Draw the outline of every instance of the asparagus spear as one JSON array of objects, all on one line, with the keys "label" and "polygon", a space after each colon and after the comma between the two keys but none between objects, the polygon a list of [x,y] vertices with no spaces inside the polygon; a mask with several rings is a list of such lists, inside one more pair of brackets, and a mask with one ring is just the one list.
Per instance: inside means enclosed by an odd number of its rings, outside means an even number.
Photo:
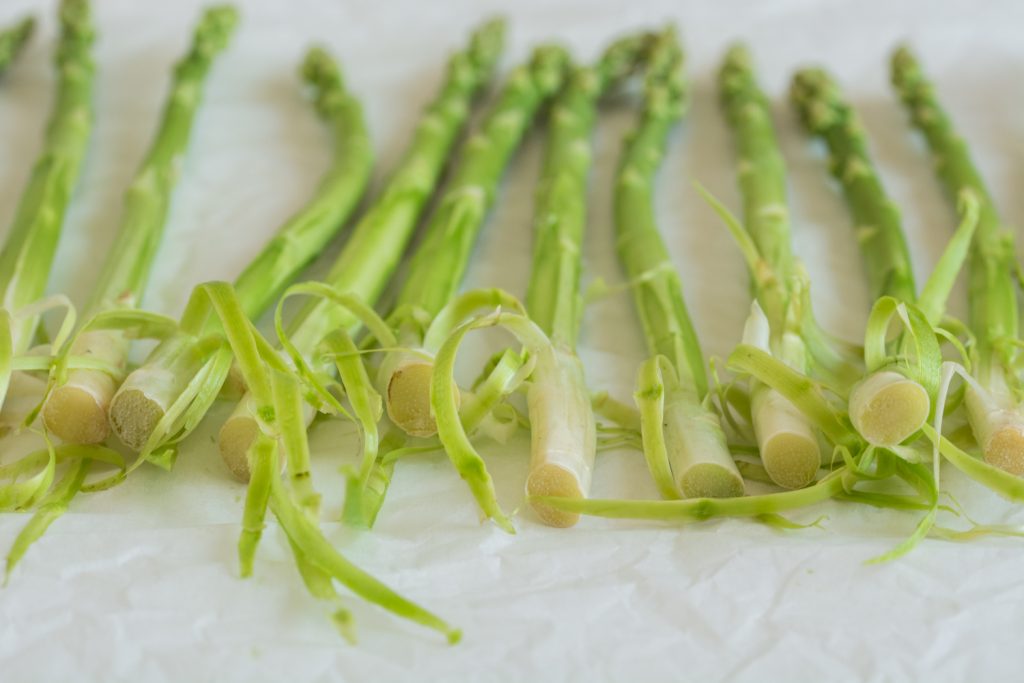
[{"label": "asparagus spear", "polygon": [[[454,55],[449,62],[446,79],[436,98],[427,108],[401,164],[380,196],[361,219],[325,280],[335,291],[348,293],[371,306],[376,302],[393,273],[419,219],[440,181],[443,169],[458,136],[466,123],[473,101],[490,78],[503,47],[504,25],[503,21],[490,21],[474,32],[467,49]],[[343,329],[350,335],[355,335],[363,323],[352,311],[328,299],[309,302],[289,325],[288,335],[296,352],[307,358],[314,356],[322,341],[334,330]],[[220,451],[230,470],[243,481],[249,478],[248,452],[259,430],[251,398],[245,397],[221,429],[219,439]]]},{"label": "asparagus spear", "polygon": [[[302,76],[314,91],[317,111],[335,132],[334,161],[312,199],[280,228],[277,234],[235,281],[234,286],[245,315],[251,318],[258,316],[281,292],[284,287],[324,246],[341,227],[355,207],[367,183],[372,163],[372,153],[361,105],[343,84],[340,71],[328,53],[318,47],[309,51],[302,65]],[[162,342],[141,367],[130,374],[112,399],[110,410],[111,427],[121,440],[136,451],[151,451],[182,435],[154,431],[203,368],[207,354],[203,339],[217,332],[219,324],[209,317],[206,323],[194,329],[186,329]]]},{"label": "asparagus spear", "polygon": [[937,173],[947,192],[955,199],[967,195],[979,203],[979,216],[967,259],[968,295],[968,322],[976,340],[972,350],[972,373],[975,381],[968,384],[966,398],[968,418],[977,441],[988,463],[1018,475],[1024,475],[1024,417],[1019,398],[1021,389],[1017,375],[1020,351],[1017,342],[1019,335],[1018,305],[1014,277],[1017,267],[1012,233],[1005,229],[992,199],[962,137],[957,134],[951,120],[941,106],[918,61],[908,48],[902,46],[892,56],[892,80],[916,127],[923,133],[934,158]]},{"label": "asparagus spear", "polygon": [[[786,200],[785,165],[777,144],[768,102],[756,83],[749,53],[743,45],[737,45],[729,50],[720,73],[720,87],[723,106],[735,139],[739,158],[738,179],[744,205],[744,221],[754,257],[748,259],[756,301],[744,335],[744,342],[770,353],[799,372],[806,373],[809,363],[806,345],[801,336],[801,298],[794,285],[798,273],[790,245],[790,220]],[[809,422],[789,400],[757,380],[752,380],[751,412],[755,434],[763,463],[772,481],[786,488],[799,488],[813,481],[821,461],[817,439]]]},{"label": "asparagus spear", "polygon": [[[121,229],[86,308],[86,319],[104,311],[135,308],[142,298],[162,236],[183,157],[185,153],[206,77],[215,58],[226,46],[237,22],[237,11],[229,5],[206,10],[196,29],[191,49],[175,67],[173,82],[158,132],[134,180],[126,193]],[[47,428],[67,443],[101,443],[109,434],[107,412],[116,387],[115,378],[100,370],[78,369],[70,371],[65,382],[53,390],[45,405],[43,415]],[[75,340],[69,353],[101,360],[117,368],[123,368],[127,360],[128,340],[118,330],[86,331]]]},{"label": "asparagus spear", "polygon": [[685,306],[680,279],[657,229],[653,208],[654,177],[661,162],[668,135],[684,113],[686,92],[682,68],[683,56],[673,28],[660,35],[652,52],[646,77],[644,109],[637,127],[626,142],[615,185],[615,215],[617,251],[629,280],[635,283],[634,296],[652,358],[645,364],[638,378],[636,399],[641,411],[641,426],[646,456],[663,496],[677,499],[680,488],[686,497],[723,497],[743,495],[743,483],[730,453],[717,415],[706,404],[708,386],[700,344]]},{"label": "asparagus spear", "polygon": [[[385,390],[387,412],[393,422],[411,436],[429,436],[435,433],[436,425],[430,406],[430,382],[433,364],[430,359],[437,350],[428,345],[424,328],[454,298],[466,270],[472,248],[495,195],[504,170],[541,105],[562,87],[568,68],[568,56],[562,48],[548,45],[536,49],[530,61],[514,70],[478,132],[468,140],[453,174],[451,182],[426,229],[425,238],[412,260],[407,278],[399,294],[393,318],[400,321],[399,339],[401,346],[415,350],[388,354],[381,366],[381,383]],[[447,333],[435,327],[432,336],[443,339]]]},{"label": "asparagus spear", "polygon": [[[825,141],[831,154],[833,174],[840,182],[857,231],[872,295],[876,300],[865,341],[868,376],[852,387],[849,396],[849,414],[854,427],[869,443],[879,446],[896,446],[918,431],[929,416],[938,384],[938,341],[926,344],[930,331],[920,336],[908,329],[891,345],[895,351],[878,357],[870,349],[885,349],[889,318],[878,315],[885,310],[896,313],[898,307],[913,303],[930,326],[939,325],[950,292],[965,257],[975,224],[969,220],[956,235],[918,296],[916,292],[909,253],[898,209],[888,196],[870,157],[865,133],[853,109],[844,101],[841,91],[827,73],[820,69],[805,69],[795,76],[790,94],[808,130]],[[926,345],[935,351],[931,368],[918,351]]]},{"label": "asparagus spear", "polygon": [[[536,356],[528,397],[532,444],[526,491],[529,496],[556,495],[579,498],[589,493],[596,446],[595,421],[581,363],[575,351],[582,313],[580,284],[588,179],[592,162],[590,147],[600,97],[635,70],[650,38],[646,33],[621,38],[610,46],[595,65],[576,68],[550,109],[547,147],[534,208],[535,239],[532,269],[525,301],[528,315],[550,339],[550,346]],[[573,526],[579,515],[562,513],[542,504],[533,504],[534,510],[545,524],[562,527]]]},{"label": "asparagus spear", "polygon": [[11,353],[18,356],[30,347],[39,322],[38,314],[19,315],[20,309],[37,300],[45,291],[60,235],[66,210],[79,175],[92,128],[93,116],[91,104],[94,70],[91,52],[94,36],[89,3],[85,0],[63,0],[60,9],[61,34],[56,59],[58,74],[57,100],[47,129],[44,149],[34,168],[28,185],[21,198],[10,233],[0,254],[0,302],[12,317],[10,333]]},{"label": "asparagus spear", "polygon": [[31,17],[26,17],[14,25],[0,31],[0,76],[6,71],[26,45],[35,28],[35,20]]}]

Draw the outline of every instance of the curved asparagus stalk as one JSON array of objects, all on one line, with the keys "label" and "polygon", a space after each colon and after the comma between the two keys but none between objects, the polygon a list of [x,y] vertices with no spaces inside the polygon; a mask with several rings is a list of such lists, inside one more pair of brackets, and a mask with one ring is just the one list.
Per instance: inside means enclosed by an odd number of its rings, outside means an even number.
[{"label": "curved asparagus stalk", "polygon": [[[569,57],[561,47],[548,45],[536,49],[529,63],[514,70],[478,132],[468,140],[461,154],[450,183],[426,229],[424,241],[413,258],[407,279],[398,296],[395,316],[403,319],[399,336],[400,345],[415,351],[389,354],[382,363],[380,376],[386,399],[387,412],[393,422],[411,436],[429,436],[437,432],[430,406],[430,386],[433,364],[430,359],[437,349],[427,347],[422,325],[414,319],[431,321],[455,295],[468,265],[470,255],[506,167],[541,105],[561,88],[568,70]],[[439,333],[433,336],[443,340],[447,334]]]},{"label": "curved asparagus stalk", "polygon": [[95,71],[91,53],[94,36],[90,6],[87,0],[63,0],[60,7],[61,30],[56,59],[58,78],[56,103],[48,125],[44,149],[34,168],[29,183],[20,200],[12,227],[0,255],[0,304],[15,316],[11,324],[12,355],[24,353],[31,345],[39,320],[39,315],[17,316],[18,310],[39,299],[45,291],[62,228],[66,210],[79,176],[93,124],[92,93]]},{"label": "curved asparagus stalk", "polygon": [[[237,22],[237,12],[231,6],[208,8],[196,29],[191,48],[184,58],[175,65],[173,82],[158,132],[134,180],[126,193],[121,229],[105,264],[86,310],[86,319],[105,310],[134,308],[142,298],[163,233],[182,159],[185,153],[206,77],[215,58],[227,45]],[[44,406],[43,417],[47,428],[67,443],[101,443],[109,434],[107,414],[116,386],[114,377],[100,370],[78,369],[70,371],[65,382],[53,390]],[[117,368],[124,368],[127,359],[128,342],[119,331],[97,330],[82,333],[71,346],[71,355],[98,358]]]},{"label": "curved asparagus stalk", "polygon": [[[369,177],[373,155],[362,109],[358,101],[345,87],[337,64],[322,48],[312,48],[302,64],[302,77],[313,88],[317,111],[331,127],[335,135],[333,162],[312,199],[282,226],[276,235],[233,283],[245,314],[251,319],[263,312],[282,290],[322,249],[344,224],[362,195]],[[212,318],[195,334],[184,332],[162,342],[141,367],[130,374],[112,398],[109,413],[111,428],[124,443],[135,450],[142,450],[151,440],[154,429],[196,375],[204,361],[201,338],[218,330],[218,324]]]},{"label": "curved asparagus stalk", "polygon": [[14,25],[0,32],[0,76],[8,69],[25,46],[33,33],[35,28],[35,20],[31,17],[26,17]]},{"label": "curved asparagus stalk", "polygon": [[[531,377],[528,401],[532,440],[530,469],[526,484],[527,496],[587,497],[589,491],[596,448],[596,426],[582,366],[575,350],[581,313],[580,281],[588,181],[592,161],[591,142],[600,96],[635,69],[648,43],[647,34],[629,36],[611,45],[596,65],[576,68],[552,105],[544,164],[538,187],[534,211],[535,239],[533,265],[526,298],[527,313],[551,341],[553,353],[539,356]],[[561,527],[573,526],[580,518],[535,502],[531,506],[545,524]]]},{"label": "curved asparagus stalk", "polygon": [[[765,318],[765,328],[760,336],[770,352],[789,366],[803,373],[808,369],[807,349],[801,337],[800,297],[793,290],[792,283],[798,274],[790,243],[790,218],[786,200],[785,165],[777,143],[767,99],[756,83],[749,53],[743,45],[736,45],[729,50],[720,73],[721,96],[726,115],[735,138],[739,158],[738,179],[744,203],[744,220],[754,260],[748,259],[756,298]],[[772,481],[786,488],[799,488],[813,481],[820,463],[820,452],[816,436],[809,422],[794,405],[775,390],[752,379],[752,421],[763,463]],[[755,329],[761,327],[760,321],[753,321]]]},{"label": "curved asparagus stalk", "polygon": [[1019,383],[1016,370],[1019,364],[1019,350],[1016,345],[1019,334],[1018,305],[1014,280],[1016,260],[1012,233],[1004,228],[994,203],[971,157],[965,141],[956,132],[951,121],[936,98],[933,85],[928,81],[914,55],[905,47],[901,47],[892,56],[892,81],[911,117],[912,122],[924,135],[935,160],[938,175],[948,193],[956,199],[968,191],[981,205],[968,257],[968,321],[977,341],[972,353],[973,374],[978,383],[967,386],[968,417],[976,439],[988,462],[1014,474],[1024,475],[1024,413],[1021,409]]},{"label": "curved asparagus stalk", "polygon": [[[824,140],[831,155],[833,173],[840,183],[854,222],[873,299],[889,296],[912,304],[917,298],[909,252],[896,205],[889,199],[868,152],[866,134],[854,111],[844,100],[838,87],[825,71],[817,68],[799,71],[792,83],[791,96],[803,122],[810,132]],[[927,419],[931,408],[928,392],[898,362],[874,371],[851,389],[849,399],[849,415],[854,426],[869,443],[882,446],[897,445],[919,430]],[[908,341],[905,335],[897,345],[905,345]]]},{"label": "curved asparagus stalk", "polygon": [[617,250],[629,280],[637,284],[633,287],[636,308],[642,323],[650,353],[665,361],[648,363],[639,375],[636,396],[641,413],[641,425],[645,452],[656,480],[664,496],[677,498],[679,489],[688,497],[722,497],[743,495],[743,483],[726,444],[724,432],[715,413],[704,403],[709,389],[700,345],[685,305],[681,282],[658,230],[654,215],[653,188],[655,175],[662,161],[669,133],[683,115],[686,103],[686,90],[683,73],[683,55],[673,28],[658,36],[651,51],[645,85],[645,103],[639,124],[627,139],[617,175],[614,206]]},{"label": "curved asparagus stalk", "polygon": [[[338,291],[351,294],[371,306],[376,302],[393,273],[427,203],[437,187],[450,152],[467,120],[474,100],[490,78],[503,47],[504,25],[503,21],[491,21],[480,27],[472,36],[468,48],[451,57],[445,81],[438,95],[425,112],[401,164],[380,196],[354,229],[351,237],[324,281]],[[324,339],[335,329],[341,328],[353,336],[362,324],[352,312],[328,300],[318,300],[307,305],[290,324],[288,334],[296,349],[304,356],[311,356]],[[250,400],[244,398],[219,433],[220,452],[232,473],[243,481],[249,478],[248,452],[259,430]],[[312,410],[305,417],[312,418]]]}]

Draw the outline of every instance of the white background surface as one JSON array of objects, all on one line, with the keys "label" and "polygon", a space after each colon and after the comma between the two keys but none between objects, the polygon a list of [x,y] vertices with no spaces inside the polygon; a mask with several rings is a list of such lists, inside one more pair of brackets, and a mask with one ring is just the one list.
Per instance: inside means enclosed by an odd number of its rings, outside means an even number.
[{"label": "white background surface", "polygon": [[[259,551],[254,579],[238,581],[235,554],[244,488],[229,477],[212,445],[223,407],[194,434],[172,474],[145,469],[118,490],[81,498],[30,552],[0,597],[0,679],[5,681],[554,680],[987,680],[1019,674],[1023,625],[1020,539],[989,539],[961,545],[928,540],[906,559],[877,567],[862,562],[892,547],[915,524],[914,516],[827,504],[795,516],[805,522],[827,513],[825,528],[781,534],[744,521],[719,521],[691,527],[586,519],[573,530],[544,529],[524,510],[514,537],[480,523],[469,493],[442,457],[401,465],[375,531],[362,534],[325,522],[328,535],[353,561],[464,629],[459,647],[354,600],[361,644],[352,648],[339,639],[322,609],[303,589],[282,536],[272,524]],[[905,38],[918,49],[1012,224],[1024,220],[1024,43],[1020,40],[1024,6],[1016,2],[695,2],[595,1],[427,2],[249,0],[235,41],[212,74],[147,306],[176,315],[194,283],[233,277],[308,194],[328,161],[327,136],[297,88],[296,65],[310,41],[326,42],[342,61],[352,88],[363,97],[379,155],[378,180],[394,166],[418,112],[439,84],[446,53],[464,43],[469,28],[494,11],[509,15],[511,33],[504,68],[524,58],[535,41],[559,37],[587,60],[616,34],[676,18],[690,53],[694,108],[670,146],[659,189],[659,215],[708,355],[725,355],[738,338],[748,301],[746,274],[737,249],[690,186],[696,178],[735,208],[731,144],[716,105],[713,73],[729,40],[750,40],[765,88],[776,98],[776,121],[790,167],[796,250],[812,274],[815,302],[826,325],[852,341],[860,337],[869,304],[848,219],[817,147],[806,142],[783,95],[792,69],[811,60],[833,69],[864,117],[888,187],[903,208],[919,278],[934,262],[954,220],[887,84],[887,53]],[[184,47],[201,2],[97,0],[97,130],[50,284],[81,304],[117,226],[121,197],[154,127],[172,62]],[[54,3],[5,0],[0,15],[6,23],[28,10],[43,16],[42,30],[0,87],[0,225],[7,226],[39,144],[51,100]],[[531,198],[542,147],[536,134],[518,157],[473,261],[468,281],[523,292],[529,267]],[[582,347],[592,385],[628,399],[644,347],[627,296],[593,304],[584,323]],[[611,243],[609,182],[631,111],[620,104],[601,120],[586,253],[588,278],[621,279]],[[338,423],[313,430],[319,484],[332,517],[341,509],[339,465],[354,458],[349,428]],[[601,455],[593,492],[600,497],[656,497],[638,454]],[[504,450],[484,443],[503,507],[519,505],[528,449],[523,438]],[[946,484],[980,521],[1023,523],[1024,515],[978,487],[947,474]],[[0,547],[6,549],[26,517],[2,515]]]}]

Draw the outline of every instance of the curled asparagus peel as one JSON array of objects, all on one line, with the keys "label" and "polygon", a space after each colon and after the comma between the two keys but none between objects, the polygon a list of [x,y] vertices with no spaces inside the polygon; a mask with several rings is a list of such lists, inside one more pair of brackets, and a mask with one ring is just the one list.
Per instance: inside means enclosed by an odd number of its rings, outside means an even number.
[{"label": "curled asparagus peel", "polygon": [[646,66],[644,104],[638,124],[626,140],[615,184],[615,216],[617,252],[633,288],[636,309],[642,323],[651,357],[639,373],[635,398],[640,411],[644,451],[653,477],[664,497],[729,497],[743,494],[743,483],[727,447],[719,419],[707,403],[708,385],[700,344],[684,302],[681,282],[657,228],[654,212],[653,187],[670,131],[683,115],[686,103],[683,54],[672,26],[654,38]]},{"label": "curled asparagus peel", "polygon": [[480,129],[467,140],[452,173],[451,180],[427,226],[424,239],[412,260],[407,278],[399,294],[393,316],[399,327],[399,343],[412,351],[388,354],[381,363],[380,380],[389,416],[393,422],[410,436],[432,436],[437,430],[430,408],[431,357],[439,347],[428,345],[428,337],[442,341],[451,330],[451,324],[434,322],[434,318],[454,297],[463,279],[473,247],[496,195],[504,171],[541,106],[563,86],[569,64],[568,54],[558,46],[546,45],[535,49],[529,62],[518,67],[510,74],[496,101],[487,113]]},{"label": "curled asparagus peel", "polygon": [[[104,311],[134,309],[141,300],[162,238],[174,190],[200,101],[205,80],[216,57],[227,46],[239,17],[233,7],[221,6],[206,10],[196,29],[190,50],[175,66],[171,88],[157,133],[135,178],[125,194],[122,224],[85,311],[86,321]],[[47,430],[69,443],[101,443],[109,434],[108,411],[118,377],[97,370],[81,369],[69,371],[58,363],[52,376],[55,386],[46,402],[43,415]],[[91,330],[80,335],[70,344],[69,355],[99,359],[122,371],[127,361],[128,341],[119,330],[97,329],[94,324]]]},{"label": "curled asparagus peel", "polygon": [[0,31],[0,75],[7,71],[27,44],[35,29],[35,20],[31,17],[26,17],[15,24]]},{"label": "curled asparagus peel", "polygon": [[[472,35],[467,48],[452,56],[440,91],[424,112],[408,149],[386,187],[360,220],[323,283],[332,291],[342,292],[370,306],[376,303],[392,275],[430,198],[435,192],[452,149],[469,116],[474,101],[490,79],[503,47],[504,21],[492,20],[479,27]],[[358,333],[365,318],[355,308],[307,290],[310,300],[287,326],[279,324],[278,334],[296,366],[326,382],[336,364],[322,355],[329,350],[321,344],[330,336],[340,343],[339,330],[349,337]],[[257,432],[249,398],[244,398],[222,428],[219,437],[220,452],[234,474],[244,480],[248,478],[247,453]],[[377,415],[362,409],[357,416],[363,426],[364,448],[375,446]],[[348,381],[344,389],[376,395],[371,386],[354,385]],[[386,347],[396,346],[375,332],[378,343]],[[348,363],[362,364],[357,357],[350,356]],[[305,409],[305,417],[311,418],[314,411]]]},{"label": "curled asparagus peel", "polygon": [[[372,151],[361,104],[345,86],[338,65],[322,48],[312,48],[302,64],[302,77],[312,90],[318,112],[334,133],[334,160],[311,200],[285,223],[278,232],[235,281],[234,287],[246,315],[251,319],[262,313],[280,294],[297,273],[313,259],[345,223],[365,189],[372,163]],[[216,319],[194,315],[186,308],[179,332],[165,337],[141,367],[129,374],[112,399],[109,414],[112,430],[127,445],[147,458],[156,453],[174,453],[174,444],[196,427],[224,384],[230,364],[230,355],[215,340],[218,330]]]},{"label": "curled asparagus peel", "polygon": [[948,194],[955,199],[971,195],[979,204],[977,222],[967,258],[968,298],[968,323],[975,340],[971,355],[972,373],[977,382],[968,385],[966,399],[969,422],[986,461],[1016,475],[1024,474],[1024,413],[1021,409],[1019,326],[1017,293],[1014,277],[1017,267],[1012,233],[1005,229],[991,197],[971,157],[965,140],[957,134],[953,124],[936,97],[935,90],[913,53],[902,46],[892,55],[892,83],[906,107],[914,126],[923,134],[932,153],[939,178]]}]

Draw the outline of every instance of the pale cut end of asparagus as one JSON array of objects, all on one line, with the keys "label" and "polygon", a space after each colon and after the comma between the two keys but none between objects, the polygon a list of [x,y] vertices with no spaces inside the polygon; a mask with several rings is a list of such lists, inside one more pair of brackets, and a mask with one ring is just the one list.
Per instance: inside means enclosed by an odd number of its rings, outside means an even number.
[{"label": "pale cut end of asparagus", "polygon": [[[432,362],[421,359],[406,359],[399,364],[390,375],[387,385],[387,412],[390,419],[407,434],[414,437],[430,437],[437,432],[436,422],[431,410],[430,397],[430,384],[434,366]],[[456,392],[457,402],[460,395]]]},{"label": "pale cut end of asparagus", "polygon": [[248,454],[259,433],[259,423],[249,415],[241,414],[231,416],[224,424],[219,433],[218,443],[221,456],[230,471],[239,481],[248,482],[250,478],[250,472]]},{"label": "pale cut end of asparagus", "polygon": [[706,462],[693,465],[686,469],[679,477],[679,483],[685,497],[690,498],[719,498],[738,497],[744,495],[744,487],[742,478],[733,464],[732,468],[716,463],[710,463]]},{"label": "pale cut end of asparagus", "polygon": [[[531,469],[527,482],[527,491],[530,496],[552,496],[579,499],[583,499],[585,495],[575,474],[564,467],[550,462]],[[580,515],[576,513],[566,512],[554,509],[542,503],[531,502],[531,507],[543,523],[549,526],[563,528],[573,527],[579,520]]]},{"label": "pale cut end of asparagus", "polygon": [[[114,395],[117,389],[117,383],[111,375],[99,370],[79,368],[70,370],[64,384],[55,388],[47,400],[43,410],[43,419],[47,429],[67,443],[80,444],[92,444],[104,442],[110,433],[108,413]],[[118,331],[87,331],[76,339],[71,349],[71,356],[103,361],[121,369],[127,360],[128,347],[125,338]]]},{"label": "pale cut end of asparagus", "polygon": [[110,433],[107,413],[107,409],[115,389],[114,383],[108,374],[97,371],[83,371],[84,377],[79,377],[75,385],[67,384],[57,388],[52,392],[45,405],[43,412],[43,418],[48,430],[67,443],[80,444],[94,444],[104,442]]},{"label": "pale cut end of asparagus", "polygon": [[783,488],[796,489],[806,486],[814,480],[821,463],[821,456],[818,442],[806,420],[796,407],[779,393],[763,385],[755,390],[752,403],[752,414],[755,433],[764,467],[772,481]]},{"label": "pale cut end of asparagus", "polygon": [[884,371],[873,374],[857,385],[851,393],[849,403],[851,420],[858,433],[870,443],[879,446],[894,446],[902,442],[920,429],[927,419],[930,411],[930,401],[926,390],[919,383],[893,371]]},{"label": "pale cut end of asparagus", "polygon": [[110,405],[109,414],[110,427],[123,443],[137,452],[141,451],[165,413],[165,409],[142,389],[122,387],[115,395]]},{"label": "pale cut end of asparagus", "polygon": [[994,432],[984,450],[984,459],[990,464],[1016,476],[1024,476],[1024,424],[1018,423],[1005,425]]}]

